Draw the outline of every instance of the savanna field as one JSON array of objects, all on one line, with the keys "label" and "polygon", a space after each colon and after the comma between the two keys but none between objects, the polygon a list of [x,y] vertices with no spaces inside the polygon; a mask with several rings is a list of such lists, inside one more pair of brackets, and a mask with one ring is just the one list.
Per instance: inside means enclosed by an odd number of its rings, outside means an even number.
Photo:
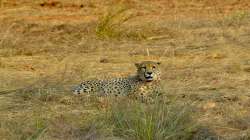
[{"label": "savanna field", "polygon": [[[244,0],[105,0],[0,0],[0,140],[250,140],[250,0]],[[161,100],[152,104],[148,104],[125,98],[103,98],[91,96],[74,96],[71,91],[73,87],[84,80],[97,79],[107,79],[117,77],[124,77],[135,74],[136,70],[134,63],[144,60],[161,61],[162,80],[160,85],[163,89]]]}]

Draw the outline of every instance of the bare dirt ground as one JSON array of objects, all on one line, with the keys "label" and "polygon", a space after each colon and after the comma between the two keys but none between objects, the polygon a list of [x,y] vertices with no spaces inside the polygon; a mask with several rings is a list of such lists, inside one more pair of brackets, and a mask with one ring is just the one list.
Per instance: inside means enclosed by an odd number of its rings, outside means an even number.
[{"label": "bare dirt ground", "polygon": [[[142,0],[110,0],[106,1],[100,0],[73,1],[67,0],[39,0],[35,1],[25,0],[0,0],[0,91],[5,91],[0,93],[0,139],[66,139],[87,138],[80,133],[79,127],[86,124],[91,117],[103,111],[102,109],[98,109],[101,103],[93,104],[83,103],[85,99],[78,99],[72,96],[70,91],[72,87],[84,79],[100,78],[123,76],[133,74],[135,70],[133,63],[144,60],[154,60],[162,62],[163,79],[163,86],[168,96],[175,96],[182,102],[188,101],[195,102],[199,116],[197,121],[222,139],[243,140],[250,138],[250,13],[250,2],[246,0]],[[114,12],[121,7],[127,8],[119,17],[130,17],[125,21],[118,19],[119,25],[110,23],[110,27],[105,30],[98,28],[107,14]],[[44,129],[39,129],[48,124],[52,125]],[[58,127],[63,129],[61,131],[57,130]],[[39,138],[35,137],[39,132]]]}]

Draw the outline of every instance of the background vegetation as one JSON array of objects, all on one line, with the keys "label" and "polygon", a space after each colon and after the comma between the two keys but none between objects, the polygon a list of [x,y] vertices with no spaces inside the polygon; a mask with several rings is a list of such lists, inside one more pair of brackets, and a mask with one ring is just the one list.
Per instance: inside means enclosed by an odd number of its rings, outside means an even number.
[{"label": "background vegetation", "polygon": [[[246,140],[250,138],[250,90],[249,85],[250,55],[250,5],[248,0],[166,0],[77,0],[38,0],[34,1],[26,0],[0,0],[0,7],[0,121],[0,139],[44,139],[48,140],[75,139],[108,139],[126,139],[157,140],[194,139],[198,140],[209,139]],[[84,79],[121,77],[133,74],[135,70],[134,63],[143,60],[156,60],[162,62],[162,82],[164,102],[152,104],[145,104],[126,99],[110,99],[90,97],[76,97],[71,94],[72,87]]]}]

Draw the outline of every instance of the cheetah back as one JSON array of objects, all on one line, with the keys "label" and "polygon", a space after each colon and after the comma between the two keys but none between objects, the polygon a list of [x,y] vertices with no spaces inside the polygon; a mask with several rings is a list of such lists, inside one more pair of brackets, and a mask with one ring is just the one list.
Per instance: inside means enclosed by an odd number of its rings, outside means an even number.
[{"label": "cheetah back", "polygon": [[138,81],[136,79],[132,78],[116,78],[118,79],[104,80],[98,80],[86,81],[82,83],[77,87],[75,88],[74,93],[77,94],[82,94],[86,93],[88,94],[92,93],[97,94],[102,96],[111,95],[120,96],[118,95],[125,96],[132,92],[136,89]]}]

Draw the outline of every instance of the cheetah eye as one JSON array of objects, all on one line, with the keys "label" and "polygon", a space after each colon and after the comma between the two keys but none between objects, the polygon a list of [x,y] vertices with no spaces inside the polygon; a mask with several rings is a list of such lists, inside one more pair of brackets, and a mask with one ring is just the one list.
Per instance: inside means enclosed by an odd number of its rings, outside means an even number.
[{"label": "cheetah eye", "polygon": [[154,66],[151,68],[155,69],[157,67]]}]

